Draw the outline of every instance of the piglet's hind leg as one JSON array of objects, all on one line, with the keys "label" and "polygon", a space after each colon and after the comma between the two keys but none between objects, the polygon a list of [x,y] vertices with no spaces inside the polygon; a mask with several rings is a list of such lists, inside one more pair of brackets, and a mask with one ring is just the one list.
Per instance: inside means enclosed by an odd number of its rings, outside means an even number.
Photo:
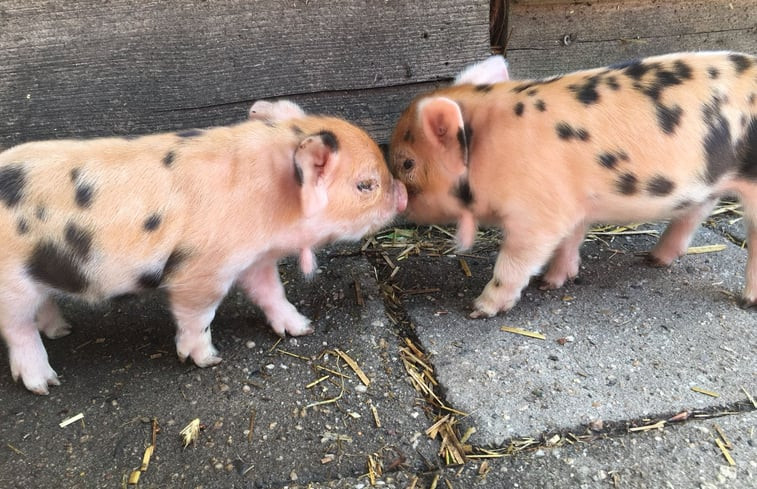
[{"label": "piglet's hind leg", "polygon": [[542,290],[547,290],[556,289],[562,287],[567,280],[571,280],[578,276],[580,261],[580,247],[583,242],[586,232],[586,227],[585,223],[579,223],[568,236],[564,238],[553,255],[548,268],[542,278],[542,283],[539,288]]},{"label": "piglet's hind leg", "polygon": [[746,282],[741,304],[744,308],[757,306],[757,183],[750,181],[742,184],[739,192],[742,204],[747,227],[747,247]]},{"label": "piglet's hind leg", "polygon": [[38,328],[47,338],[54,339],[58,339],[71,333],[71,327],[62,316],[58,307],[49,296],[40,306],[37,312],[36,320]]},{"label": "piglet's hind leg", "polygon": [[705,217],[709,215],[717,200],[707,200],[701,204],[696,205],[683,215],[678,217],[670,222],[654,249],[648,255],[647,261],[654,266],[666,267],[671,265],[674,260],[685,254],[694,233]]},{"label": "piglet's hind leg", "polygon": [[279,276],[277,265],[275,261],[265,261],[254,264],[244,273],[239,282],[250,298],[254,302],[262,309],[276,334],[283,337],[287,334],[294,336],[299,336],[314,333],[309,319],[299,313],[295,307],[286,299],[285,292]]}]

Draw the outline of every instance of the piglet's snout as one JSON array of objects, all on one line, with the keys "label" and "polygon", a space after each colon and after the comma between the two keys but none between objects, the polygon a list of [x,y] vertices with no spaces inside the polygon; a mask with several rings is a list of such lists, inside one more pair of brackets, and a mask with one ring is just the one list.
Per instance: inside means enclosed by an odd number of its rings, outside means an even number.
[{"label": "piglet's snout", "polygon": [[398,180],[394,179],[393,182],[393,193],[395,197],[397,212],[401,213],[406,209],[408,201],[408,196],[406,188],[404,184]]}]

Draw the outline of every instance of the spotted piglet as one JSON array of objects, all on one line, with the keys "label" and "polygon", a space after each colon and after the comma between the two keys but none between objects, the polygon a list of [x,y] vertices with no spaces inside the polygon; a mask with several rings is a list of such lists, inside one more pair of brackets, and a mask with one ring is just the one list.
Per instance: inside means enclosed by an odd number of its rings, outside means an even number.
[{"label": "spotted piglet", "polygon": [[297,106],[274,105],[270,115],[232,126],[126,138],[45,141],[22,144],[0,154],[0,328],[8,347],[12,377],[39,395],[60,382],[50,365],[38,331],[53,339],[70,332],[51,296],[60,292],[92,301],[147,289],[165,288],[177,328],[176,343],[178,355],[203,367],[216,364],[221,360],[211,342],[210,323],[221,300],[235,281],[260,306],[277,335],[301,335],[313,332],[310,322],[287,300],[278,274],[277,259],[336,240],[355,240],[387,223],[407,205],[404,186],[392,178],[377,145],[361,130],[337,118],[304,115]]},{"label": "spotted piglet", "polygon": [[392,136],[389,162],[395,176],[408,186],[408,218],[419,223],[458,222],[457,238],[462,248],[472,245],[478,223],[502,227],[505,236],[491,279],[475,302],[472,317],[492,316],[513,307],[530,278],[550,261],[543,278],[543,288],[558,288],[579,271],[579,247],[590,224],[598,222],[614,223],[671,218],[670,224],[649,258],[658,265],[668,265],[685,252],[693,232],[721,195],[736,195],[743,203],[749,245],[743,301],[746,306],[757,305],[757,57],[727,51],[664,55],[540,80],[508,81],[500,60],[500,76],[482,64],[468,69],[457,79],[459,84],[420,96],[403,113]]}]

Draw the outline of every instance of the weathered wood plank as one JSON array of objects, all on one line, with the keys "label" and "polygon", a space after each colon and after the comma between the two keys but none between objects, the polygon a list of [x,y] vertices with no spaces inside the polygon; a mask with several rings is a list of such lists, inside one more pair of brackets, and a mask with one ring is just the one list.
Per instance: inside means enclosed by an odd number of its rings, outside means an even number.
[{"label": "weathered wood plank", "polygon": [[513,76],[519,78],[542,77],[564,72],[604,65],[623,60],[677,51],[696,50],[735,50],[757,54],[757,2],[753,0],[672,0],[666,1],[644,0],[603,0],[588,2],[522,0],[511,2],[509,26],[512,34],[507,47],[507,54]]},{"label": "weathered wood plank", "polygon": [[[287,97],[311,101],[318,110],[368,122],[372,135],[385,137],[400,108],[384,104],[378,94],[401,99],[412,86],[452,76],[459,67],[488,54],[488,3],[481,0],[440,0],[432,6],[419,2],[322,0],[316,1],[227,0],[210,2],[113,0],[47,1],[0,0],[0,107],[4,121],[0,147],[40,138],[139,133],[232,122],[244,117],[247,106],[257,98]],[[333,100],[334,106],[317,100]]]}]

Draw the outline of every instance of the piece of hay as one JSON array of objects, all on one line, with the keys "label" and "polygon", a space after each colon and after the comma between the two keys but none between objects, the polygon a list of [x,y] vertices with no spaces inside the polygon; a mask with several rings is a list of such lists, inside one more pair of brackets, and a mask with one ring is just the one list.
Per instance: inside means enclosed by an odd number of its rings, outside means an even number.
[{"label": "piece of hay", "polygon": [[746,395],[748,400],[750,401],[754,408],[757,408],[757,403],[755,400],[744,387],[741,387],[742,390],[745,394]]},{"label": "piece of hay", "polygon": [[344,352],[338,349],[334,349],[335,353],[345,361],[348,365],[356,374],[361,381],[365,386],[370,386],[370,380],[362,370],[357,363],[357,362]]},{"label": "piece of hay", "polygon": [[730,466],[732,466],[736,465],[734,460],[731,455],[728,449],[722,441],[718,438],[715,439],[716,444],[720,450],[726,460]]},{"label": "piece of hay", "polygon": [[725,447],[732,450],[733,446],[720,427],[717,423],[714,423],[713,426],[723,442]]},{"label": "piece of hay", "polygon": [[66,419],[59,423],[59,427],[63,428],[75,422],[80,420],[84,417],[83,413],[80,413],[76,415]]},{"label": "piece of hay", "polygon": [[664,427],[666,422],[665,420],[661,420],[657,422],[649,425],[629,428],[628,431],[631,432],[647,431],[655,429],[662,430]]},{"label": "piece of hay", "polygon": [[180,432],[180,434],[183,438],[185,448],[191,443],[195,443],[199,436],[200,424],[200,418],[195,418],[184,428]]},{"label": "piece of hay", "polygon": [[320,377],[320,378],[313,381],[306,385],[306,388],[309,389],[313,387],[323,381],[329,378],[330,376],[331,375],[327,375]]},{"label": "piece of hay", "polygon": [[707,390],[694,386],[695,387],[691,387],[691,390],[695,392],[699,393],[712,397],[716,398],[719,397],[719,394],[715,392]]},{"label": "piece of hay", "polygon": [[138,485],[141,474],[141,470],[133,470],[130,475],[128,479],[128,484],[131,485]]},{"label": "piece of hay", "polygon": [[725,250],[728,246],[724,244],[716,244],[714,245],[695,246],[687,248],[686,254],[699,254],[717,252]]},{"label": "piece of hay", "polygon": [[521,328],[508,326],[501,326],[500,330],[504,332],[508,332],[525,336],[538,339],[544,340],[546,339],[544,335],[540,333],[526,330]]},{"label": "piece of hay", "polygon": [[152,456],[155,446],[153,445],[149,445],[145,450],[143,455],[142,462],[142,463],[139,470],[142,472],[146,471],[149,465],[150,460]]},{"label": "piece of hay", "polygon": [[464,258],[459,258],[459,263],[461,268],[463,272],[466,277],[472,277],[472,273],[467,263]]},{"label": "piece of hay", "polygon": [[370,408],[372,412],[375,424],[377,428],[381,428],[381,421],[380,421],[377,409],[374,405],[371,405]]}]

